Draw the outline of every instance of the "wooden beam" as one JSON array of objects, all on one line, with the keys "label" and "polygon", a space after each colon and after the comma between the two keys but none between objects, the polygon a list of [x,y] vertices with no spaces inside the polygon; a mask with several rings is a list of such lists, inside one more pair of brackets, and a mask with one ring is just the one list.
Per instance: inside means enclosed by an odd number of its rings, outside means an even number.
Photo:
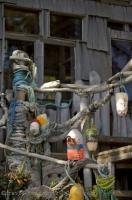
[{"label": "wooden beam", "polygon": [[120,197],[131,198],[132,196],[132,191],[123,190],[125,191],[121,190],[123,191],[119,190],[115,190],[114,193],[116,196],[116,197]]},{"label": "wooden beam", "polygon": [[103,143],[104,145],[104,143],[108,144],[106,143],[111,144],[119,144],[120,145],[121,144],[126,145],[124,144],[129,145],[127,144],[132,144],[132,138],[124,137],[116,137],[101,135],[99,135],[99,143],[102,144]]},{"label": "wooden beam", "polygon": [[130,145],[128,146],[122,147],[115,149],[104,151],[99,153],[97,157],[97,161],[98,163],[102,163],[115,162],[128,159],[132,159],[132,145]]},{"label": "wooden beam", "polygon": [[115,165],[116,169],[132,169],[132,164],[130,163],[118,163]]}]

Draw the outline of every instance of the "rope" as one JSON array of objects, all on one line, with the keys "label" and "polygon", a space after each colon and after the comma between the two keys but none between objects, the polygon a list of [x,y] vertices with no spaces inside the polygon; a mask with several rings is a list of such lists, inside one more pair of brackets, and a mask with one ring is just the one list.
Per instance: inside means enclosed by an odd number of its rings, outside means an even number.
[{"label": "rope", "polygon": [[[64,168],[67,176],[69,178],[73,185],[76,185],[77,184],[70,175],[69,173],[70,167],[70,161],[67,161],[67,163]],[[89,199],[85,192],[83,192],[84,194],[85,199],[88,200],[89,200]]]},{"label": "rope", "polygon": [[20,67],[22,68],[18,68],[20,69],[14,71],[13,77],[13,81],[12,82],[14,91],[15,91],[20,88],[21,88],[26,90],[28,94],[28,98],[29,102],[35,102],[35,97],[33,88],[35,85],[35,83],[32,77],[32,75],[30,71],[26,69],[24,69],[21,65]]},{"label": "rope", "polygon": [[14,71],[12,85],[16,87],[22,85],[22,84],[27,85],[31,85],[32,81],[32,79],[31,72],[28,70],[23,69],[19,69]]},{"label": "rope", "polygon": [[100,176],[105,177],[107,177],[109,175],[109,171],[108,166],[103,164],[99,164],[98,167],[98,171],[100,175]]},{"label": "rope", "polygon": [[100,175],[100,176],[97,177],[96,181],[96,185],[93,186],[93,190],[91,191],[91,195],[94,199],[99,200],[116,200],[116,198],[114,194],[113,193],[114,186],[115,182],[115,178],[114,176],[110,176],[109,173],[108,167],[105,165],[99,165],[98,170],[98,171]]},{"label": "rope", "polygon": [[126,87],[124,85],[122,80],[122,76],[123,76],[122,72],[120,72],[120,77],[119,75],[120,79],[120,91],[123,92],[127,93]]},{"label": "rope", "polygon": [[70,101],[67,103],[61,103],[61,105],[57,105],[54,103],[48,103],[44,105],[45,108],[49,108],[48,107],[50,108],[53,107],[55,109],[59,108],[62,109],[69,108],[71,106],[72,100],[68,100]]}]

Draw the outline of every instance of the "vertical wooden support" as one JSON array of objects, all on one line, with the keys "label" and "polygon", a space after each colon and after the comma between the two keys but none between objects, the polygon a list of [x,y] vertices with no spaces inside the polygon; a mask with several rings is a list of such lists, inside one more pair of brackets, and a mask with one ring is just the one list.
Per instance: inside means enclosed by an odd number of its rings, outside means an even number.
[{"label": "vertical wooden support", "polygon": [[61,119],[61,111],[60,107],[62,98],[62,96],[61,92],[57,92],[55,96],[55,105],[57,106],[56,111],[56,122],[59,123],[60,123]]},{"label": "vertical wooden support", "polygon": [[81,51],[80,44],[77,40],[76,45],[74,48],[75,60],[75,80],[78,81],[76,80],[81,80]]},{"label": "vertical wooden support", "polygon": [[44,80],[44,43],[42,41],[38,40],[37,40],[34,45],[35,46],[34,49],[35,49],[34,52],[34,57],[35,63],[37,66],[37,82],[38,86],[41,86],[43,84]]},{"label": "vertical wooden support", "polygon": [[49,10],[42,10],[40,13],[39,17],[39,21],[40,33],[44,38],[46,38],[50,36],[50,14]]},{"label": "vertical wooden support", "polygon": [[110,172],[110,176],[111,175],[115,176],[115,167],[114,163],[110,162],[108,164],[108,168]]},{"label": "vertical wooden support", "polygon": [[[76,45],[74,48],[75,62],[74,68],[75,66],[74,72],[75,70],[75,83],[78,84],[82,84],[81,75],[81,54],[80,45],[78,41],[77,40]],[[73,94],[73,98],[72,109],[72,113],[73,115],[80,110],[80,97],[74,93]]]},{"label": "vertical wooden support", "polygon": [[[4,50],[5,44],[4,46],[5,42],[5,26],[4,11],[4,6],[1,2],[0,4],[0,92],[3,92],[4,85],[2,84],[4,84],[3,80],[4,66],[4,55],[5,53],[4,54],[5,48]],[[0,142],[3,143],[4,143],[6,135],[5,131],[3,130],[5,129],[0,128]],[[0,160],[1,162],[4,158],[4,150],[0,150]],[[1,108],[0,111],[0,118],[1,118],[3,114]]]},{"label": "vertical wooden support", "polygon": [[[89,74],[89,79],[90,85],[99,84],[100,84],[101,80],[100,77],[96,71],[91,71]],[[99,108],[95,113],[95,121],[97,128],[99,131],[100,133],[101,127],[101,119],[100,121],[101,117],[101,112]],[[91,104],[91,101],[97,101],[97,103],[100,99],[100,93],[96,93],[98,94],[94,94],[94,97],[92,93],[90,97],[91,98],[90,101]]]},{"label": "vertical wooden support", "polygon": [[[110,104],[108,101],[101,109],[101,132],[103,135],[110,136]],[[104,98],[107,94],[107,92],[102,92],[101,94],[101,98]]]},{"label": "vertical wooden support", "polygon": [[1,2],[0,7],[0,91],[3,91],[3,79],[4,67],[4,63],[5,47],[5,25],[4,10],[4,6]]},{"label": "vertical wooden support", "polygon": [[86,42],[87,42],[88,38],[87,40],[88,34],[88,28],[89,30],[88,23],[88,15],[86,15],[82,20],[82,40]]},{"label": "vertical wooden support", "polygon": [[[84,187],[86,192],[88,192],[89,188],[93,187],[92,186],[92,173],[90,169],[84,167],[83,171],[84,181]],[[88,98],[86,97],[81,97],[80,100],[80,111],[84,109],[87,109],[88,105]],[[87,149],[86,144],[86,138],[83,134],[84,142],[85,154],[85,158],[90,158],[90,155]],[[85,118],[81,125],[81,131],[83,128],[83,126],[85,122]]]}]

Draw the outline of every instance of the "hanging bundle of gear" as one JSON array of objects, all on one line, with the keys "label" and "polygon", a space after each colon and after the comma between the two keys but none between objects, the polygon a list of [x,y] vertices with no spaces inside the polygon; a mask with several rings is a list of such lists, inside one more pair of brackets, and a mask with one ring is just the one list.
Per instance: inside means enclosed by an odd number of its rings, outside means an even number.
[{"label": "hanging bundle of gear", "polygon": [[68,160],[79,160],[84,159],[84,148],[83,139],[82,135],[78,129],[73,129],[68,133],[67,138],[67,156]]},{"label": "hanging bundle of gear", "polygon": [[109,171],[107,166],[103,165],[101,165],[100,167],[99,165],[98,171],[100,175],[96,178],[96,185],[93,186],[93,190],[91,191],[91,195],[94,200],[116,200],[116,198],[114,194],[113,195],[113,191],[115,183],[115,177],[111,175],[109,175]]}]

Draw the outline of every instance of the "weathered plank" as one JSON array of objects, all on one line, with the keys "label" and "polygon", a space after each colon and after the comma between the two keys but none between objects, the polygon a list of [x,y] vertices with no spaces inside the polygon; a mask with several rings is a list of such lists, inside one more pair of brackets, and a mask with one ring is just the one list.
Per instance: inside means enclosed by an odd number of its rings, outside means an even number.
[{"label": "weathered plank", "polygon": [[[103,135],[110,136],[110,104],[108,101],[101,109],[101,132]],[[104,98],[108,92],[104,92],[102,93],[101,94],[101,98]]]},{"label": "weathered plank", "polygon": [[114,193],[117,197],[121,197],[130,198],[132,197],[132,191],[128,190],[115,190]]},{"label": "weathered plank", "polygon": [[35,42],[34,58],[34,60],[38,70],[37,71],[37,76],[36,80],[37,79],[36,81],[39,87],[40,86],[43,84],[44,78],[44,46],[43,42],[42,42],[38,40]]},{"label": "weathered plank", "polygon": [[120,40],[118,39],[122,40],[120,39],[124,40],[128,40],[132,41],[132,32],[128,32],[115,30],[110,30],[110,34],[112,39],[115,39]]},{"label": "weathered plank", "polygon": [[84,80],[88,80],[88,76],[90,71],[93,70],[97,72],[101,78],[102,81],[107,80],[109,77],[111,73],[111,67],[109,61],[109,55],[106,53],[102,51],[99,51],[87,49],[85,54],[82,55],[86,57],[83,57],[84,60],[85,58],[85,66],[82,62],[82,79]]},{"label": "weathered plank", "polygon": [[75,81],[80,80],[81,80],[81,65],[82,63],[81,64],[82,60],[81,55],[82,57],[81,50],[81,46],[79,42],[77,41],[74,49],[75,61]]},{"label": "weathered plank", "polygon": [[93,16],[89,16],[88,19],[88,28],[87,43],[87,47],[91,49],[101,50],[102,51],[106,51],[107,53],[108,49],[108,45],[107,28],[107,20],[108,19],[99,17]]},{"label": "weathered plank", "polygon": [[[101,80],[100,77],[96,71],[91,71],[89,74],[89,79],[90,85],[99,84],[100,84]],[[98,130],[100,133],[101,127],[101,120],[100,122],[101,116],[101,112],[99,108],[95,113],[95,122]],[[96,102],[100,101],[100,93],[96,93],[98,94],[94,94],[94,97],[93,94],[91,94],[90,99],[90,103],[95,102],[93,101],[98,101]]]},{"label": "weathered plank", "polygon": [[89,15],[102,17],[109,18],[112,20],[119,21],[123,21],[129,23],[131,23],[132,19],[132,14],[131,16],[132,10],[132,8],[123,6],[109,5],[104,3],[92,1],[79,0],[44,0],[27,0],[29,1],[23,0],[2,0],[2,2],[6,2],[17,5],[22,7],[25,6],[30,8],[39,9],[45,9],[53,11],[58,12],[68,13],[72,15],[79,15],[83,16],[87,14]]},{"label": "weathered plank", "polygon": [[[74,93],[73,92],[72,105],[72,115],[73,115],[79,111],[80,109],[80,96]],[[82,80],[78,80],[74,83],[78,84],[82,84]]]},{"label": "weathered plank", "polygon": [[107,150],[103,152],[98,153],[97,160],[98,163],[102,163],[115,162],[123,160],[130,159],[132,158],[132,145],[127,146],[123,147],[122,147],[110,150]]},{"label": "weathered plank", "polygon": [[99,141],[100,142],[98,143],[103,144],[101,143],[106,144],[108,145],[109,144],[118,145],[122,145],[120,144],[124,145],[127,145],[132,144],[132,138],[124,137],[122,137],[118,136],[120,137],[113,136],[115,137],[109,136],[99,135],[99,139],[98,137]]},{"label": "weathered plank", "polygon": [[[84,179],[84,183],[85,191],[88,192],[88,188],[91,188],[92,186],[92,174],[91,170],[86,167],[84,167],[83,172]],[[81,97],[80,100],[80,111],[84,109],[87,109],[88,105],[88,101],[87,97]],[[83,136],[84,143],[85,153],[85,158],[90,158],[90,154],[87,149],[86,144],[86,138],[84,134]],[[83,130],[85,122],[85,118],[84,120],[81,124],[81,130]]]}]

